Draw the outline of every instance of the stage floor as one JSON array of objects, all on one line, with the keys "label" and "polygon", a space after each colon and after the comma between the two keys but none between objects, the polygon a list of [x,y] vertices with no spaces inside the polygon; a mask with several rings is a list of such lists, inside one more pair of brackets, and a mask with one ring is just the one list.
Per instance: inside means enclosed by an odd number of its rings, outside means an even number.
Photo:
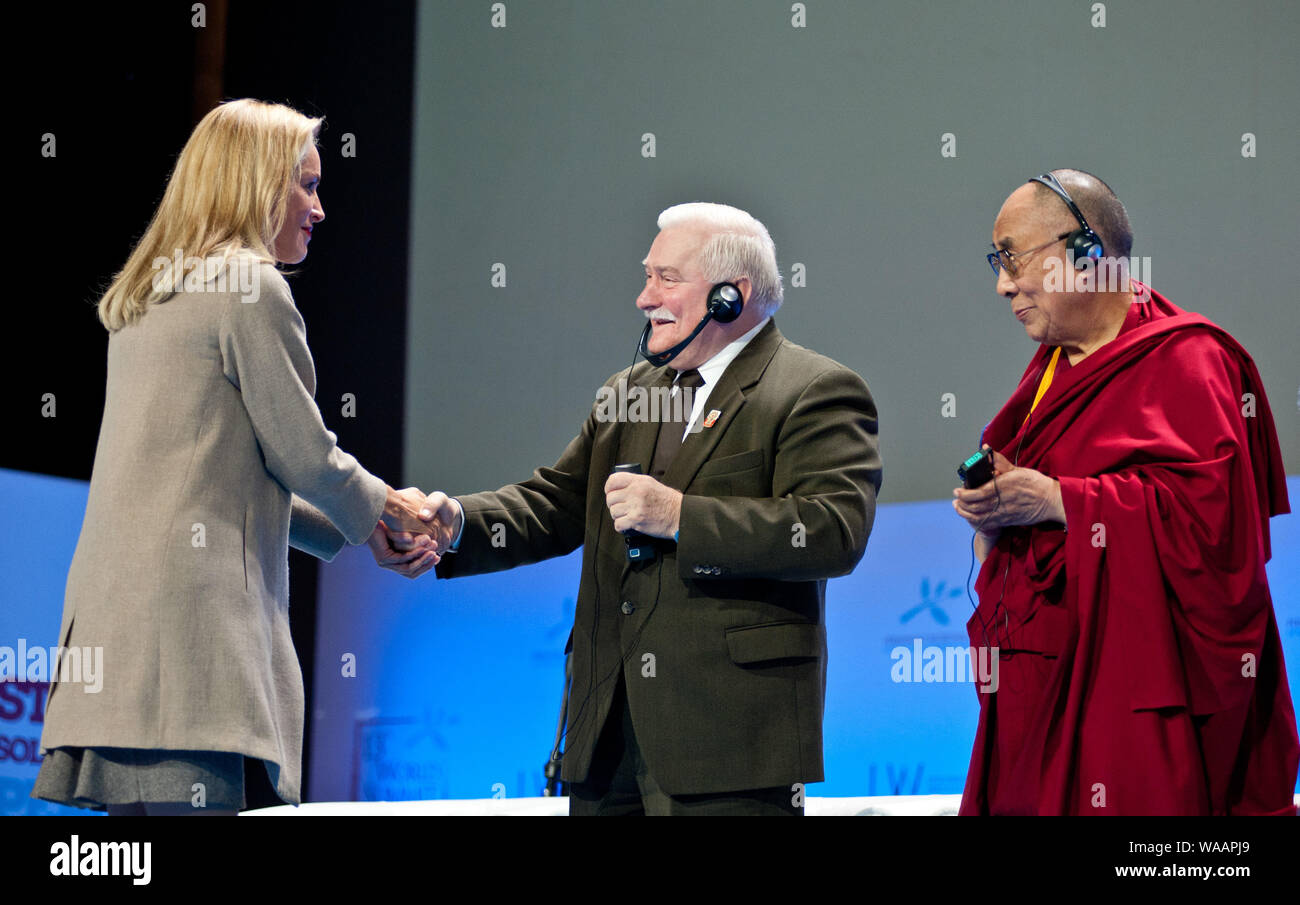
[{"label": "stage floor", "polygon": [[[242,812],[240,816],[568,816],[567,798],[520,798],[373,802],[333,802],[309,803],[297,807],[286,805]],[[955,795],[884,796],[841,798],[808,798],[806,805],[806,816],[956,816],[961,796]],[[1293,798],[1300,808],[1300,793]]]},{"label": "stage floor", "polygon": [[[243,812],[243,816],[568,816],[568,798],[524,798],[375,802],[333,802],[309,803],[296,807],[286,805]],[[907,816],[956,815],[961,795],[925,795],[921,796],[886,796],[843,798],[808,798],[806,805],[806,816]]]}]

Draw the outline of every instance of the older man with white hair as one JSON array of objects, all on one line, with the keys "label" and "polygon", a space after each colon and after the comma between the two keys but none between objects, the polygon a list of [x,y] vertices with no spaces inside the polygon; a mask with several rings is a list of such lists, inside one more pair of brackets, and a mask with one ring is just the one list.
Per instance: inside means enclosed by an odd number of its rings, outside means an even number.
[{"label": "older man with white hair", "polygon": [[[847,367],[785,340],[772,318],[783,298],[773,243],[765,227],[747,213],[724,205],[695,203],[665,209],[644,265],[646,283],[636,302],[649,320],[640,348],[647,361],[609,377],[583,427],[555,464],[518,484],[455,498],[433,493],[426,515],[440,529],[441,579],[502,570],[585,548],[572,640],[572,679],[562,771],[572,814],[802,814],[803,784],[823,780],[822,731],[827,655],[824,608],[826,579],[851,572],[864,554],[881,479],[875,404],[863,379]],[[614,394],[629,404],[604,404]]]}]

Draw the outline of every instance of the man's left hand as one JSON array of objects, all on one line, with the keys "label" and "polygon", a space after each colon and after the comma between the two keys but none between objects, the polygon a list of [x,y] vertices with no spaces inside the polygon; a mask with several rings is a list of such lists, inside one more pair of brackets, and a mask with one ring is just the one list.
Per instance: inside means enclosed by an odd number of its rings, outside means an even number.
[{"label": "man's left hand", "polygon": [[638,475],[619,472],[611,475],[605,484],[606,502],[614,521],[614,528],[621,533],[635,530],[647,535],[666,538],[673,538],[679,528],[682,494],[647,475]]},{"label": "man's left hand", "polygon": [[1002,527],[1034,524],[1047,521],[1065,522],[1066,516],[1062,500],[1059,482],[1034,469],[1012,465],[1001,453],[994,451],[994,479],[976,489],[954,488],[954,508],[973,528],[992,534]]}]

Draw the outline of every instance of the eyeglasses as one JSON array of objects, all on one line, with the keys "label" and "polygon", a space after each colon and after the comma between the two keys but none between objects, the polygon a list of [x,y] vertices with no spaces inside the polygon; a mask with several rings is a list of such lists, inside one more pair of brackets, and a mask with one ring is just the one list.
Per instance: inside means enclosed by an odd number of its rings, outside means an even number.
[{"label": "eyeglasses", "polygon": [[1070,230],[1041,245],[1023,252],[1015,253],[994,245],[995,251],[986,255],[987,260],[995,275],[999,275],[1002,268],[1006,269],[1010,275],[1014,276],[1019,273],[1019,265],[1015,262],[1018,260],[1027,260],[1029,256],[1050,246],[1068,237],[1074,230]]}]

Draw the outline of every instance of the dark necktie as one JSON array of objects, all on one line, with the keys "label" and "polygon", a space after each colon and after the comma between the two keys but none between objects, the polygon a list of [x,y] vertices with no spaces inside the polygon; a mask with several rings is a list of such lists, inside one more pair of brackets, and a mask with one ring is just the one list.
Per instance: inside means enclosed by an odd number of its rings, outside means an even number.
[{"label": "dark necktie", "polygon": [[[677,396],[681,399],[670,399],[667,410],[660,406],[660,429],[649,472],[657,480],[661,480],[683,444],[683,434],[690,419],[695,390],[704,385],[704,380],[696,369],[680,372],[676,380]],[[686,388],[690,388],[691,394],[687,397]]]}]

